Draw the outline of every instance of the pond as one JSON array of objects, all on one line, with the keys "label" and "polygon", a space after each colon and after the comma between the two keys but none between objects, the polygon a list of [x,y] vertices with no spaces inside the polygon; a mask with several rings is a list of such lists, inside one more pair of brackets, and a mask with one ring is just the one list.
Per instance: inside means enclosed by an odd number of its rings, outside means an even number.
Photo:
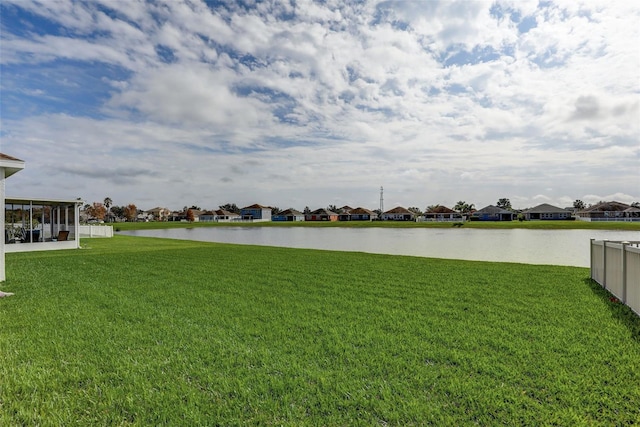
[{"label": "pond", "polygon": [[590,239],[627,240],[640,240],[640,232],[628,231],[586,230],[473,229],[455,228],[447,229],[425,228],[347,228],[283,227],[226,227],[124,231],[120,233],[128,235],[226,243],[345,251],[455,259],[589,267]]}]

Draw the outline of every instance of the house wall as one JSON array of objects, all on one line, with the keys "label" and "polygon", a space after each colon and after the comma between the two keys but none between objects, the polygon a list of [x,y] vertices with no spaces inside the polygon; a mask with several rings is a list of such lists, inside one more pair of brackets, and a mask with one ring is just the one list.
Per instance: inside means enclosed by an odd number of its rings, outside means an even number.
[{"label": "house wall", "polygon": [[305,215],[305,221],[338,221],[340,216],[336,215],[324,215],[309,214]]},{"label": "house wall", "polygon": [[409,221],[413,219],[411,214],[402,214],[398,213],[388,214],[384,213],[382,217],[385,220]]},{"label": "house wall", "polygon": [[271,221],[271,209],[246,208],[241,210],[241,218],[245,219],[250,216],[254,221]]},{"label": "house wall", "polygon": [[569,212],[564,213],[558,212],[552,213],[534,213],[526,214],[526,219],[529,220],[566,220],[571,218],[571,213]]},{"label": "house wall", "polygon": [[289,221],[293,222],[300,221],[304,221],[306,217],[298,215],[274,215],[276,216],[272,216],[271,220],[277,222],[282,222]]},{"label": "house wall", "polygon": [[351,215],[351,220],[358,221],[366,221],[370,220],[370,215],[368,214],[355,214]]},{"label": "house wall", "polygon": [[217,222],[228,222],[238,220],[241,218],[239,215],[232,215],[234,216],[228,215],[230,216],[224,215],[216,215],[214,220]]}]

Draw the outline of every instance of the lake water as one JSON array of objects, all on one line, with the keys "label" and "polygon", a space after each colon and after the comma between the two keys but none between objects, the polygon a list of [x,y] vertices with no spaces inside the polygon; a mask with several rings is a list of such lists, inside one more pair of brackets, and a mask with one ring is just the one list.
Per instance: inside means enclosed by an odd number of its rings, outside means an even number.
[{"label": "lake water", "polygon": [[627,240],[640,240],[640,232],[630,231],[584,230],[539,230],[517,229],[500,230],[452,228],[448,229],[426,228],[346,228],[286,227],[225,227],[180,229],[144,230],[120,232],[127,235],[239,244],[361,252],[398,255],[486,261],[510,262],[588,267],[590,262],[590,239]]}]

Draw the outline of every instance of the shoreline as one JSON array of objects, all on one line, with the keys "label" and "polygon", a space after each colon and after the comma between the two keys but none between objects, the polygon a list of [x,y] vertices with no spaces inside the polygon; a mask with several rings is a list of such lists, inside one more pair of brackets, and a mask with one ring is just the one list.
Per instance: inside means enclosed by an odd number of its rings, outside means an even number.
[{"label": "shoreline", "polygon": [[598,222],[550,220],[550,221],[508,221],[503,222],[467,221],[461,227],[455,226],[456,222],[370,221],[306,222],[276,222],[270,221],[258,222],[130,222],[100,224],[113,226],[115,231],[145,230],[179,228],[218,227],[301,227],[356,228],[463,228],[504,230],[505,229],[564,230],[573,229],[631,231],[636,231],[640,233],[640,222],[613,221],[609,222]]}]

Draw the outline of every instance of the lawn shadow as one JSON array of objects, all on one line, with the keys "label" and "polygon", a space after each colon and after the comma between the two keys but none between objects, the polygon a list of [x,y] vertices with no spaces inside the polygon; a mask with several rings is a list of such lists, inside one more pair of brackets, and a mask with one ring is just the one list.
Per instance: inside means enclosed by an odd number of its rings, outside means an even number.
[{"label": "lawn shadow", "polygon": [[624,304],[616,297],[594,280],[590,278],[585,278],[584,281],[595,294],[603,300],[609,308],[613,316],[630,330],[633,339],[640,342],[640,316],[633,312],[630,307]]}]

